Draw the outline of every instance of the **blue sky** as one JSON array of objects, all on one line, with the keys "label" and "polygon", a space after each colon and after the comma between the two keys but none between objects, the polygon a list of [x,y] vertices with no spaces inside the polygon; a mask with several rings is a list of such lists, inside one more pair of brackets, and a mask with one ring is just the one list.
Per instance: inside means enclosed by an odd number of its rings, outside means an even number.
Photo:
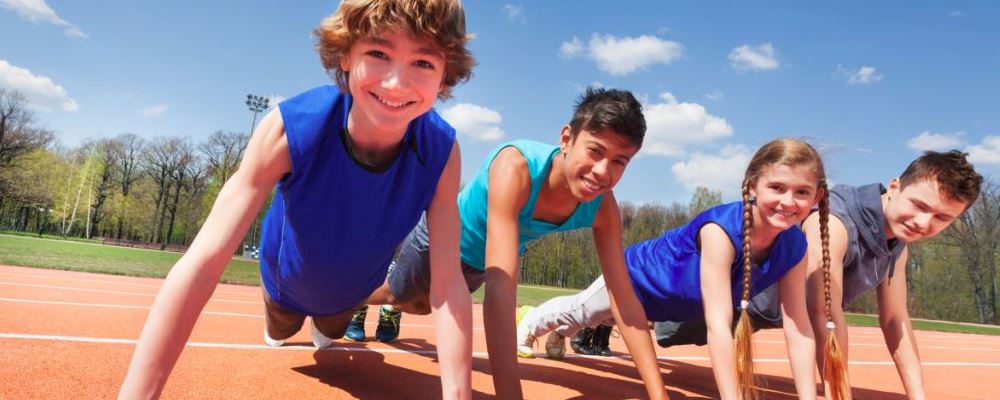
[{"label": "blue sky", "polygon": [[[455,90],[453,99],[436,106],[460,131],[464,178],[470,178],[488,151],[504,140],[526,138],[555,143],[560,127],[570,119],[574,99],[588,84],[628,89],[643,100],[649,125],[646,143],[615,191],[619,199],[639,203],[686,203],[697,185],[722,190],[727,199],[734,199],[747,161],[756,147],[775,137],[807,137],[822,151],[832,182],[858,184],[891,179],[924,149],[964,148],[984,175],[995,175],[1000,167],[1000,5],[992,2],[851,2],[834,5],[798,2],[688,2],[632,1],[611,7],[605,1],[547,1],[541,2],[465,1],[468,30],[476,35],[470,46],[478,60],[473,79]],[[0,87],[24,91],[40,123],[53,131],[64,145],[131,132],[144,137],[187,136],[198,142],[217,130],[248,131],[252,119],[243,102],[247,92],[281,99],[329,82],[312,47],[311,30],[339,4],[335,1],[194,1],[144,2],[121,0],[0,0]]]}]

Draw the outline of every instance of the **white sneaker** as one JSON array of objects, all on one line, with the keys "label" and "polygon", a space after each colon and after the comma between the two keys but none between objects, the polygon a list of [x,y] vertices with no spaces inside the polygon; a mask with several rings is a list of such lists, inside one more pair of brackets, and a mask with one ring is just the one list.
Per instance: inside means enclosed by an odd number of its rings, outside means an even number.
[{"label": "white sneaker", "polygon": [[556,359],[562,359],[565,354],[565,338],[566,337],[555,331],[549,333],[545,346],[546,352],[549,358]]},{"label": "white sneaker", "polygon": [[312,340],[316,348],[326,348],[332,346],[333,340],[327,337],[322,333],[318,329],[313,322],[311,332]]},{"label": "white sneaker", "polygon": [[271,347],[278,347],[282,346],[285,342],[285,340],[279,340],[273,339],[268,335],[267,328],[265,327],[263,336],[265,344]]}]

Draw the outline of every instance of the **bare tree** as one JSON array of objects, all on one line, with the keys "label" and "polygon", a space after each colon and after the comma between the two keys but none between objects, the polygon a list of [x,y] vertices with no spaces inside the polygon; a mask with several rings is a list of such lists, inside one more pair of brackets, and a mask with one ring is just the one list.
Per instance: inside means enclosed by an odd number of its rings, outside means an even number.
[{"label": "bare tree", "polygon": [[114,165],[117,164],[117,154],[113,149],[112,140],[104,139],[96,144],[96,149],[98,161],[97,170],[98,178],[96,186],[92,186],[94,191],[92,201],[90,206],[86,237],[91,238],[91,227],[99,230],[99,225],[103,217],[102,209],[107,199],[110,195],[114,181]]},{"label": "bare tree", "polygon": [[998,323],[997,312],[996,256],[1000,239],[1000,188],[994,180],[984,180],[980,197],[943,235],[949,244],[957,247],[966,267],[972,286],[980,323]]},{"label": "bare tree", "polygon": [[246,148],[248,140],[248,136],[242,133],[224,132],[220,130],[215,132],[201,147],[201,153],[205,156],[205,160],[211,165],[211,173],[220,184],[224,184],[232,175],[236,170]]},{"label": "bare tree", "polygon": [[18,160],[35,150],[43,148],[53,141],[53,135],[50,131],[35,127],[34,113],[27,109],[27,102],[25,96],[18,91],[9,91],[5,89],[0,89],[0,199],[6,196],[9,188],[9,177],[5,178],[12,168],[16,167]]},{"label": "bare tree", "polygon": [[166,235],[165,235],[161,244],[161,249],[165,248],[172,236],[182,189],[187,191],[190,185],[187,180],[187,174],[189,169],[189,165],[194,162],[195,154],[190,142],[177,140],[175,156],[175,162],[171,171],[171,177],[174,189],[173,199],[169,204],[169,210],[170,218]]},{"label": "bare tree", "polygon": [[[123,204],[127,204],[132,185],[140,178],[139,167],[141,156],[145,142],[141,137],[131,133],[127,133],[119,136],[109,142],[112,150],[115,154],[115,163],[113,167],[118,184],[121,190]],[[116,237],[118,239],[122,239],[125,218],[124,211],[126,207],[121,207],[119,214]]]},{"label": "bare tree", "polygon": [[178,167],[179,157],[179,149],[182,139],[176,138],[159,138],[153,141],[143,152],[144,164],[144,172],[153,179],[157,186],[155,197],[154,229],[151,231],[150,242],[159,242],[166,213],[166,205],[172,179],[172,175]]}]

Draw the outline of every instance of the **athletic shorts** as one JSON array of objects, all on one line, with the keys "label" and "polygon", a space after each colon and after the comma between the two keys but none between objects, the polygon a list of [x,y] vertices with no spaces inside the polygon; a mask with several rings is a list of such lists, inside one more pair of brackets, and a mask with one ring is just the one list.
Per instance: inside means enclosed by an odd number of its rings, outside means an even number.
[{"label": "athletic shorts", "polygon": [[[430,290],[431,272],[429,254],[429,237],[426,218],[426,213],[420,221],[403,242],[399,255],[390,270],[387,278],[390,290],[397,302],[404,303],[429,295]],[[485,272],[477,269],[461,261],[462,272],[470,293],[478,289],[485,282]]]},{"label": "athletic shorts", "polygon": [[[265,306],[265,327],[270,338],[277,340],[283,340],[292,336],[301,329],[307,315],[286,309],[272,299],[267,290],[261,285]],[[347,326],[356,310],[365,304],[359,304],[358,306],[334,315],[318,316],[310,316],[318,330],[325,336],[332,339],[341,338],[345,333]]]}]

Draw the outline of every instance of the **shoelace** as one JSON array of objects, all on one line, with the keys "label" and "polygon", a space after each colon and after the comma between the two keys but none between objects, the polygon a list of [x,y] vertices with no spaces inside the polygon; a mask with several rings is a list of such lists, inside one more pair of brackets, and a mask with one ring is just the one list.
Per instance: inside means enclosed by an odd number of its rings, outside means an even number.
[{"label": "shoelace", "polygon": [[379,319],[380,323],[387,322],[391,323],[394,327],[398,327],[399,321],[398,316],[401,314],[397,311],[392,313],[386,313],[380,312]]}]

